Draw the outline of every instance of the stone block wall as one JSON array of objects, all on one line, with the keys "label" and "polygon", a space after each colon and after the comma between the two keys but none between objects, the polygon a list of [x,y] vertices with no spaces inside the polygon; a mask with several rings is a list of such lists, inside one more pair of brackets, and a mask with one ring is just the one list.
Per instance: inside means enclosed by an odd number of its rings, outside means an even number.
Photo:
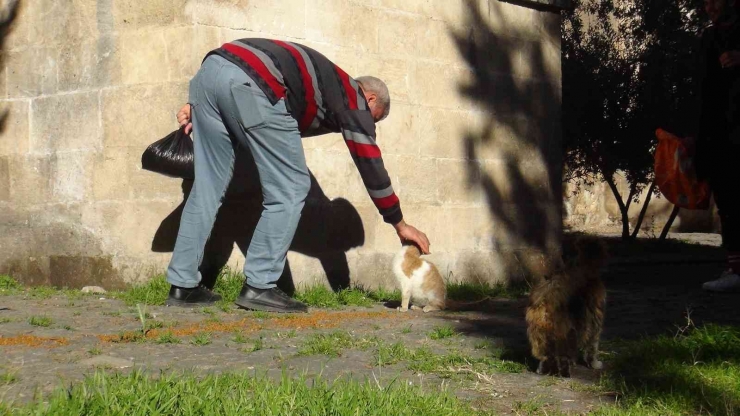
[{"label": "stone block wall", "polygon": [[[353,76],[372,74],[387,81],[393,98],[391,115],[377,126],[379,143],[408,222],[427,232],[432,244],[432,259],[448,278],[506,282],[542,269],[543,256],[559,251],[561,223],[560,158],[560,15],[543,1],[455,0],[146,0],[25,0],[6,44],[0,84],[0,107],[10,115],[0,138],[0,270],[33,284],[118,286],[164,272],[170,256],[184,196],[190,184],[141,170],[140,155],[147,145],[176,129],[175,113],[186,102],[188,83],[207,51],[241,37],[268,37],[302,43],[323,53]],[[382,222],[365,191],[340,135],[304,139],[305,152],[315,183],[295,245],[288,258],[294,283],[348,281],[369,286],[391,285],[390,258],[400,245],[392,228]],[[237,246],[246,244],[259,202],[248,166],[235,176],[242,179],[219,218],[220,230],[213,235],[204,269],[244,263]]]}]

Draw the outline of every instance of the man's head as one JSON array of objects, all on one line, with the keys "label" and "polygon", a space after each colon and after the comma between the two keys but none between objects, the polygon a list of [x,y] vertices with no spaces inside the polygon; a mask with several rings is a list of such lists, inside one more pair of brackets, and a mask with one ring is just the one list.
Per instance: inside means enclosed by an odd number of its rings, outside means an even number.
[{"label": "man's head", "polygon": [[736,0],[704,0],[704,8],[706,12],[713,24],[724,22],[736,16]]},{"label": "man's head", "polygon": [[356,78],[356,79],[366,98],[372,115],[376,123],[388,116],[390,109],[390,98],[389,91],[385,83],[380,79],[370,76],[364,76]]}]

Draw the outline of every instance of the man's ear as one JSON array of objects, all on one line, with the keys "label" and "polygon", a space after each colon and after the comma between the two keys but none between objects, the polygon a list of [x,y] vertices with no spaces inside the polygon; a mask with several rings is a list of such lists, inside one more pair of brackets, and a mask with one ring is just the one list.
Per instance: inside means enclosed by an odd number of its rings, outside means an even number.
[{"label": "man's ear", "polygon": [[369,105],[376,101],[376,94],[370,93],[368,94],[366,94],[366,99]]}]

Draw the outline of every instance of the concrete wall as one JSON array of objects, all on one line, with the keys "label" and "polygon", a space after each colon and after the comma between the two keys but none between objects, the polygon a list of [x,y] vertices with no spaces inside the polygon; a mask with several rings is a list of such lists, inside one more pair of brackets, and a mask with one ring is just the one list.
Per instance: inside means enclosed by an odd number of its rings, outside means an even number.
[{"label": "concrete wall", "polygon": [[[0,269],[30,283],[78,286],[85,284],[121,285],[163,272],[170,257],[183,200],[190,184],[141,170],[139,157],[146,146],[176,128],[175,113],[186,101],[188,80],[195,74],[206,51],[240,37],[270,37],[303,43],[320,51],[353,75],[373,74],[387,80],[393,101],[390,117],[378,125],[379,143],[408,221],[429,234],[434,261],[444,274],[456,279],[480,278],[495,282],[516,279],[541,267],[543,254],[559,251],[561,220],[560,163],[560,16],[538,1],[509,3],[496,0],[186,0],[26,0],[4,48],[7,52],[0,78],[0,106],[10,113],[0,141]],[[351,281],[368,285],[392,284],[389,258],[400,245],[392,228],[382,222],[363,187],[339,134],[305,139],[306,157],[316,180],[289,264],[295,282]],[[216,269],[225,262],[244,263],[235,245],[248,241],[249,225],[258,209],[247,156],[238,177],[245,179],[233,189],[209,248],[205,268]]]}]

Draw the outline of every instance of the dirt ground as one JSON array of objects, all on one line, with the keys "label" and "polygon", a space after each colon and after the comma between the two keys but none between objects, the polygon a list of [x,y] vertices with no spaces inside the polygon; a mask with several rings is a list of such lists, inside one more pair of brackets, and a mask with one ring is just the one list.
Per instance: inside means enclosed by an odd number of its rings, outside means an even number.
[{"label": "dirt ground", "polygon": [[[588,386],[598,380],[599,373],[582,368],[576,370],[572,378],[563,380],[541,377],[530,371],[534,363],[528,355],[524,322],[525,299],[499,299],[492,301],[486,312],[444,313],[401,313],[381,304],[368,308],[347,308],[340,310],[312,309],[309,314],[297,316],[262,315],[235,309],[229,311],[148,307],[149,320],[164,326],[150,331],[146,342],[121,340],[121,334],[141,329],[138,311],[104,295],[72,299],[62,294],[45,299],[0,295],[0,372],[15,374],[14,383],[0,383],[0,401],[20,403],[31,400],[35,391],[47,392],[75,381],[99,367],[121,372],[141,367],[156,372],[160,370],[193,370],[198,372],[253,370],[279,378],[283,370],[331,379],[343,376],[387,382],[398,377],[410,383],[445,387],[483,407],[494,409],[503,414],[516,414],[524,403],[535,403],[544,408],[582,414],[614,399],[594,392]],[[647,252],[644,247],[623,247],[615,242],[612,258],[603,276],[609,292],[604,337],[606,355],[611,340],[674,332],[690,318],[698,325],[709,322],[740,325],[740,295],[718,295],[702,292],[701,283],[720,274],[723,265],[716,235],[680,236],[681,240],[696,243]],[[409,348],[428,347],[438,354],[452,353],[472,357],[491,356],[493,350],[502,351],[501,358],[527,364],[530,370],[520,373],[496,372],[478,375],[465,373],[464,366],[450,369],[456,376],[444,378],[437,374],[421,374],[408,370],[403,362],[387,366],[378,366],[371,349],[347,347],[338,358],[322,355],[300,355],[299,351],[313,335],[345,329],[357,340],[376,337],[388,343],[401,342]],[[450,324],[460,333],[447,339],[430,339],[431,330]],[[183,341],[178,344],[159,344],[155,342],[167,330]],[[49,316],[53,321],[49,327],[33,326],[28,322],[32,316]],[[192,341],[208,333],[211,343],[196,346]],[[235,341],[236,333],[244,339]]]}]

